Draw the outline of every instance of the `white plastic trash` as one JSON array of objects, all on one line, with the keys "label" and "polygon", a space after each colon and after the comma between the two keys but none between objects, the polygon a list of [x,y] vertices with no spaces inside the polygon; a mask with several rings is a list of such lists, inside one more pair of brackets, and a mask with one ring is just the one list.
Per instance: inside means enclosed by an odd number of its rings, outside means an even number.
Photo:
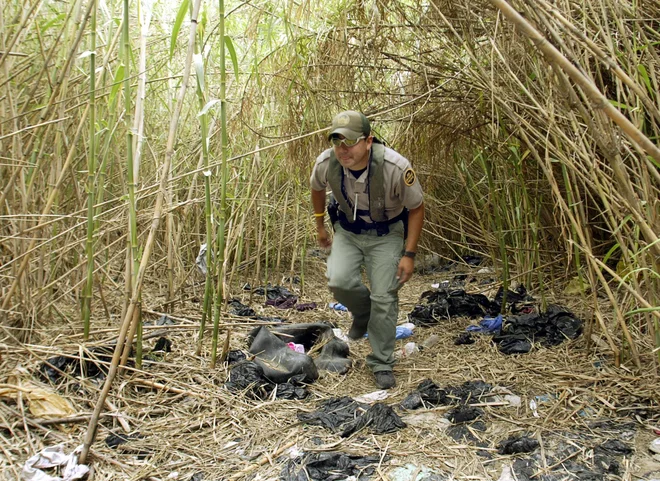
[{"label": "white plastic trash", "polygon": [[660,438],[655,438],[651,443],[649,447],[650,451],[651,451],[657,454],[660,454]]},{"label": "white plastic trash", "polygon": [[395,352],[395,357],[403,358],[408,357],[418,352],[419,352],[419,348],[415,342],[410,342],[406,344],[401,349]]},{"label": "white plastic trash", "polygon": [[207,244],[205,243],[200,246],[200,250],[196,259],[196,264],[200,272],[204,275],[206,275],[207,271],[206,255],[207,249]]},{"label": "white plastic trash", "polygon": [[[69,455],[64,454],[63,445],[60,444],[55,446],[45,448],[44,450],[28,459],[23,467],[21,475],[21,479],[25,481],[72,481],[81,479],[87,475],[89,471],[88,465],[78,464],[78,456],[82,450],[82,445],[77,448]],[[50,468],[60,468],[62,476],[52,476],[41,470]]]},{"label": "white plastic trash", "polygon": [[434,346],[440,341],[440,337],[436,334],[432,334],[432,335],[422,342],[421,346],[426,349],[430,348]]},{"label": "white plastic trash", "polygon": [[537,410],[537,405],[534,399],[533,399],[529,401],[529,406],[532,411],[534,417],[540,417]]},{"label": "white plastic trash", "polygon": [[498,480],[499,481],[515,481],[511,471],[511,467],[507,465],[505,465],[502,470],[502,473]]},{"label": "white plastic trash", "polygon": [[386,399],[389,395],[388,391],[384,390],[378,390],[373,392],[362,395],[355,398],[357,402],[369,404]]},{"label": "white plastic trash", "polygon": [[349,338],[346,335],[341,329],[337,328],[334,328],[332,329],[335,336],[341,340],[348,343],[349,342]]}]

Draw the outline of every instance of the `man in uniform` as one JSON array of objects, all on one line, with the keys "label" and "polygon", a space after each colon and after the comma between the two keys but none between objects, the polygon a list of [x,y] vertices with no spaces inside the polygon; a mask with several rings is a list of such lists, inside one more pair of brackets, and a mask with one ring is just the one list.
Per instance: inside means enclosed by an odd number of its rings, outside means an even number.
[{"label": "man in uniform", "polygon": [[[359,340],[367,331],[372,352],[367,358],[367,364],[374,374],[376,385],[382,389],[388,389],[396,385],[393,372],[396,326],[398,315],[398,290],[412,275],[415,255],[424,220],[424,210],[422,189],[409,161],[395,151],[386,147],[371,135],[370,122],[361,112],[345,111],[334,117],[329,135],[332,147],[324,151],[316,160],[311,177],[311,196],[316,220],[318,243],[322,248],[332,247],[327,263],[328,285],[336,300],[346,306],[354,317],[348,337]],[[335,232],[333,242],[329,238],[324,222],[326,189],[329,185],[335,202],[328,207]],[[370,289],[362,283],[361,265],[365,265]],[[404,231],[407,215],[407,237]]]}]

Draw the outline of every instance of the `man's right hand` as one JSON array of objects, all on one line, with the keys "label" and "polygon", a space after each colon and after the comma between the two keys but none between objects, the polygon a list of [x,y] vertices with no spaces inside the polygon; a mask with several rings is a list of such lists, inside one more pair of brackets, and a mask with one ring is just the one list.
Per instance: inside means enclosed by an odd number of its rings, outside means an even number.
[{"label": "man's right hand", "polygon": [[319,227],[317,230],[317,239],[318,243],[321,248],[330,248],[332,244],[332,241],[328,234],[328,233],[325,227]]}]

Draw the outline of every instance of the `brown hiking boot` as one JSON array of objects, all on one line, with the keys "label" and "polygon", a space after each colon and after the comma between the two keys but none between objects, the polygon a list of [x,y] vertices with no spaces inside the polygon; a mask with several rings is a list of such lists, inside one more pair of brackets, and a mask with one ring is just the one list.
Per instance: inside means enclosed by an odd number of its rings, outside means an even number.
[{"label": "brown hiking boot", "polygon": [[390,369],[385,371],[379,371],[374,373],[375,380],[376,386],[380,389],[388,389],[393,388],[396,384],[394,374]]}]

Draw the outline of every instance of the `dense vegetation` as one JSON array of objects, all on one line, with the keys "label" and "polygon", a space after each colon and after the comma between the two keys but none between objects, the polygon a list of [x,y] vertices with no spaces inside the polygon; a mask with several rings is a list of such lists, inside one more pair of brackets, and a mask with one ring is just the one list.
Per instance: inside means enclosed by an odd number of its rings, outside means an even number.
[{"label": "dense vegetation", "polygon": [[[0,9],[0,219],[0,281],[4,335],[27,341],[44,319],[63,318],[90,329],[84,319],[107,324],[105,312],[122,310],[121,320],[137,318],[143,292],[161,296],[170,310],[191,281],[200,244],[211,244],[207,317],[221,313],[224,291],[242,279],[277,280],[281,272],[306,275],[305,259],[314,242],[307,183],[313,159],[327,145],[322,133],[337,110],[362,109],[371,119],[378,136],[412,160],[426,192],[427,218],[423,249],[450,259],[477,253],[490,257],[503,276],[543,293],[569,286],[585,300],[584,318],[607,339],[617,363],[628,357],[639,369],[659,359],[660,158],[657,147],[660,124],[660,6],[656,1],[511,2],[523,16],[515,21],[501,1],[236,2],[227,4],[185,0],[179,4],[141,0],[119,2],[7,0]],[[525,19],[548,43],[533,41],[514,26]]]}]

